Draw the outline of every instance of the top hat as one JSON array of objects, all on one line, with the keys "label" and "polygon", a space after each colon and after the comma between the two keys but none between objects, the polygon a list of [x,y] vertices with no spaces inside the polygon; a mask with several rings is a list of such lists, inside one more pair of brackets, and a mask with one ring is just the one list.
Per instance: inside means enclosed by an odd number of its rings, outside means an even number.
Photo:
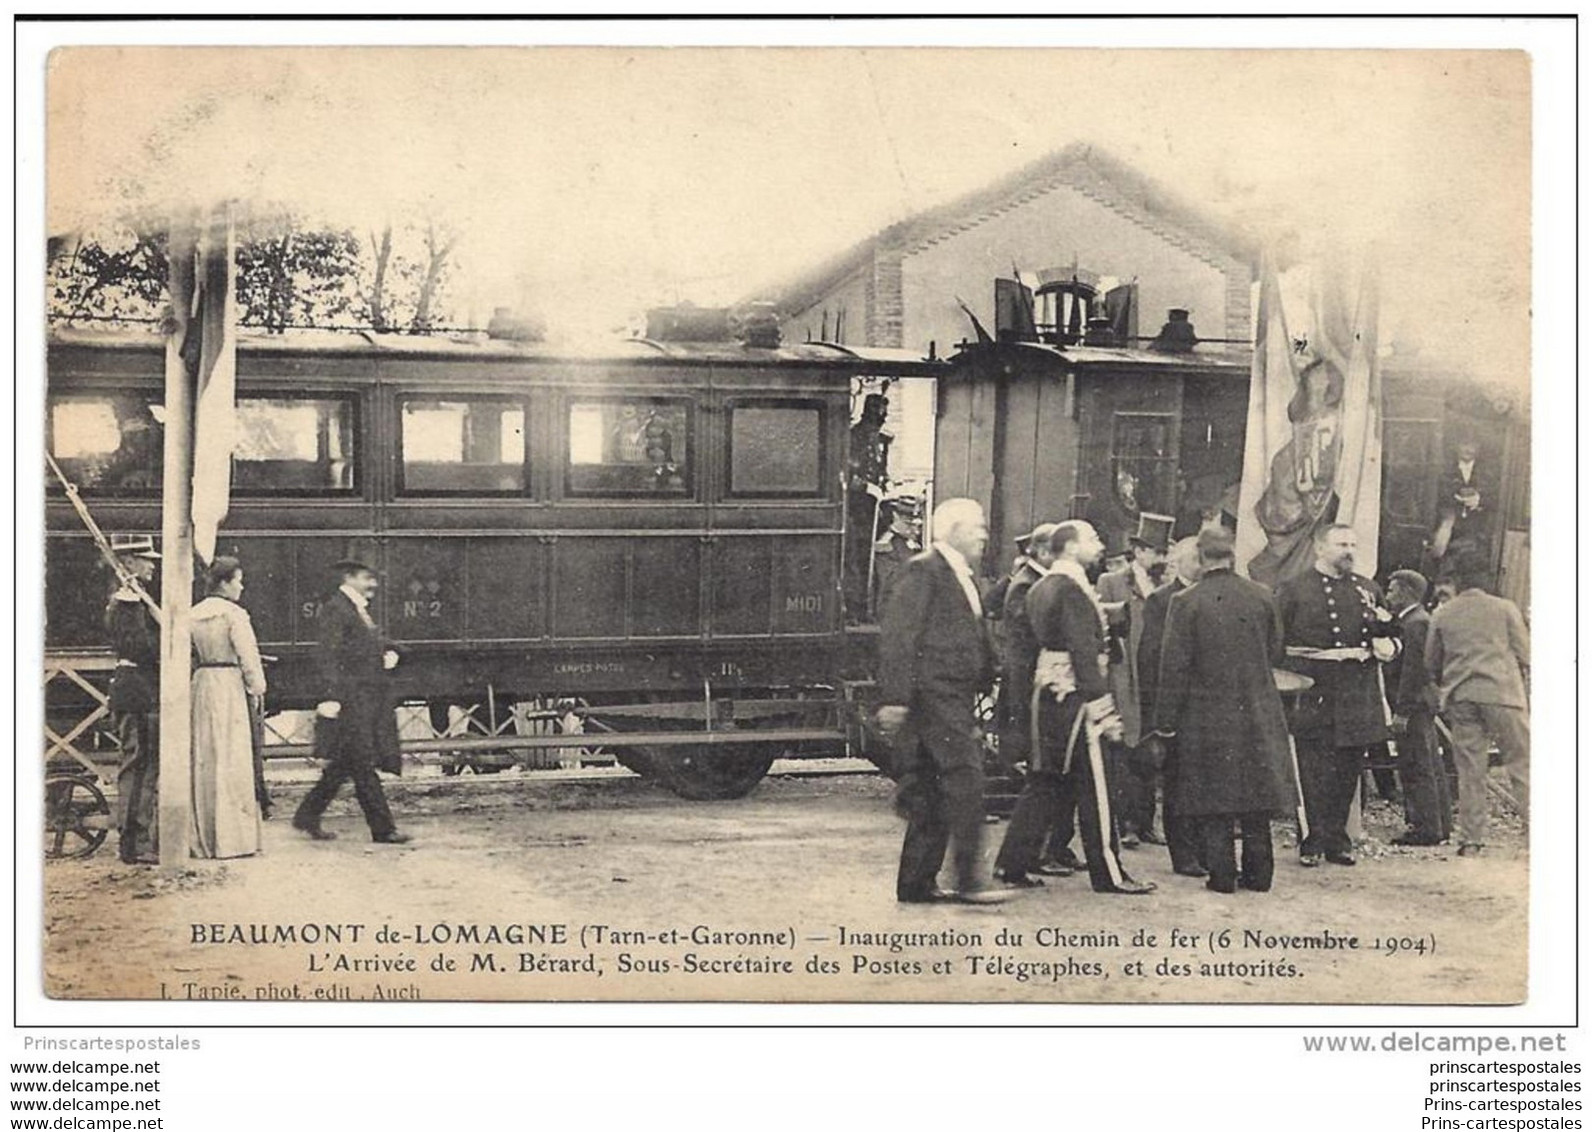
[{"label": "top hat", "polygon": [[114,534],[111,538],[111,549],[114,554],[121,556],[160,560],[162,556],[155,548],[152,536],[146,535]]}]

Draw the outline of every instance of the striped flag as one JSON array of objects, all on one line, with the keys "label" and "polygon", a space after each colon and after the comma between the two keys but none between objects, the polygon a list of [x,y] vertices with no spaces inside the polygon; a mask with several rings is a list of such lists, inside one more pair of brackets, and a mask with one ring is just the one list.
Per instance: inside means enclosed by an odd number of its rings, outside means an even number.
[{"label": "striped flag", "polygon": [[1380,516],[1381,452],[1381,392],[1377,353],[1377,287],[1369,269],[1352,272],[1334,267],[1312,270],[1309,307],[1298,338],[1290,335],[1275,265],[1268,260],[1262,270],[1236,542],[1238,562],[1253,580],[1271,586],[1313,566],[1315,532],[1327,524],[1344,523],[1356,528],[1358,571],[1375,573]]},{"label": "striped flag", "polygon": [[228,511],[232,456],[236,441],[236,363],[235,236],[230,207],[223,206],[215,211],[210,225],[201,234],[196,247],[188,332],[182,346],[184,361],[194,379],[195,399],[192,514],[194,551],[206,565],[214,559],[218,528]]}]

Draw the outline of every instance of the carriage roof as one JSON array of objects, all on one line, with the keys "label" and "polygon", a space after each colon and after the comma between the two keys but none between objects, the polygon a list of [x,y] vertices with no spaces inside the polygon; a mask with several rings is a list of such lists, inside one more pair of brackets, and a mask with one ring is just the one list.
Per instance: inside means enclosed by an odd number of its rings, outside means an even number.
[{"label": "carriage roof", "polygon": [[[245,329],[237,336],[240,354],[260,356],[315,356],[423,361],[550,362],[792,367],[928,375],[945,370],[945,362],[928,360],[918,351],[821,343],[791,343],[772,348],[746,346],[737,341],[681,342],[619,337],[574,343],[527,342],[493,338],[480,334],[378,334],[362,331],[298,330],[277,334]],[[52,349],[91,349],[133,353],[163,351],[166,338],[152,330],[52,328],[48,342]]]}]

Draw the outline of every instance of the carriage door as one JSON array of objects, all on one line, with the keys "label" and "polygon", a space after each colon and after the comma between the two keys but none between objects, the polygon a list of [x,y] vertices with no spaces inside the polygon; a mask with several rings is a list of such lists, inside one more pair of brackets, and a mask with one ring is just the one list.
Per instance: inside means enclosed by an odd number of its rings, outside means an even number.
[{"label": "carriage door", "polygon": [[1128,535],[1137,531],[1140,513],[1175,515],[1178,498],[1178,447],[1180,436],[1181,386],[1178,380],[1141,374],[1083,375],[1082,380],[1082,439],[1076,490],[1069,517],[1089,519],[1112,550],[1123,546]]},{"label": "carriage door", "polygon": [[1382,578],[1396,569],[1428,570],[1426,543],[1432,533],[1437,506],[1438,470],[1440,463],[1440,421],[1434,417],[1385,417],[1384,424],[1382,501],[1377,569]]}]

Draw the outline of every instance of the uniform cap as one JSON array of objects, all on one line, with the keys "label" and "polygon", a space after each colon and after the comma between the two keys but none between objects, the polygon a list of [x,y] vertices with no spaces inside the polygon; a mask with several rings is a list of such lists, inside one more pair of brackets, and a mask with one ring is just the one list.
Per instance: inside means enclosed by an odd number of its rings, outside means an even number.
[{"label": "uniform cap", "polygon": [[155,548],[152,536],[144,535],[114,534],[111,538],[111,550],[115,555],[160,560],[162,556]]}]

